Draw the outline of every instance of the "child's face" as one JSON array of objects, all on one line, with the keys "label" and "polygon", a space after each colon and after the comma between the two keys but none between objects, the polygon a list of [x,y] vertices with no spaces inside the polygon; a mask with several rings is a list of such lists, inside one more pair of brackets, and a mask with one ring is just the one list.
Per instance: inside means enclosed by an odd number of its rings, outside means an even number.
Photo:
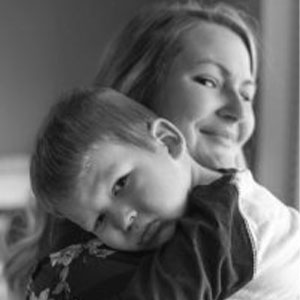
[{"label": "child's face", "polygon": [[157,247],[168,240],[173,235],[175,227],[175,219],[182,215],[186,196],[188,192],[181,173],[176,161],[168,152],[167,148],[160,145],[156,151],[152,152],[131,145],[102,141],[91,152],[87,170],[80,180],[79,197],[71,202],[64,210],[65,215],[85,229],[94,233],[107,245],[113,248],[131,251],[149,249]]},{"label": "child's face", "polygon": [[235,159],[241,148],[250,137],[254,128],[254,118],[252,102],[256,88],[253,76],[251,72],[249,54],[245,45],[239,36],[227,28],[216,24],[202,23],[197,27],[189,30],[182,39],[183,50],[176,58],[169,72],[162,91],[155,104],[155,111],[160,115],[172,121],[182,132],[185,137],[191,154],[199,163],[210,168],[235,167]]}]

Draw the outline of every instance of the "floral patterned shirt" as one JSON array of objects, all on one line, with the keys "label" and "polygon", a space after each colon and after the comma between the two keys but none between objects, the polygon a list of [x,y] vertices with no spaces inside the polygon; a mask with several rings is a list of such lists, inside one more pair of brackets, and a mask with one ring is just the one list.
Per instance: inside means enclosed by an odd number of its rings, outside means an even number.
[{"label": "floral patterned shirt", "polygon": [[[95,289],[88,290],[93,283],[93,279],[99,279],[100,270],[102,275],[101,282],[108,280],[112,277],[117,276],[122,280],[122,277],[132,273],[139,261],[144,254],[141,253],[136,255],[118,252],[107,247],[99,240],[95,238],[88,241],[89,242],[71,245],[57,252],[51,254],[39,263],[27,287],[27,300],[81,300],[76,295],[81,294],[86,298],[85,294],[96,293]],[[117,287],[114,283],[108,290],[113,290]],[[110,271],[104,273],[104,269]],[[118,265],[118,269],[113,269]]]}]

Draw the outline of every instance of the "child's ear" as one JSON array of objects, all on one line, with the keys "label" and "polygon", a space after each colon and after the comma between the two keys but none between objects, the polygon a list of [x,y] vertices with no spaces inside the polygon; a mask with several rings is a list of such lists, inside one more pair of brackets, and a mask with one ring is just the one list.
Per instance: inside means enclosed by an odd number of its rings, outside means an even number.
[{"label": "child's ear", "polygon": [[158,118],[152,123],[150,128],[151,134],[157,141],[163,144],[167,147],[168,151],[172,157],[176,159],[176,158],[180,157],[183,152],[185,148],[185,140],[182,134],[179,130],[174,124],[167,120],[162,118]]}]

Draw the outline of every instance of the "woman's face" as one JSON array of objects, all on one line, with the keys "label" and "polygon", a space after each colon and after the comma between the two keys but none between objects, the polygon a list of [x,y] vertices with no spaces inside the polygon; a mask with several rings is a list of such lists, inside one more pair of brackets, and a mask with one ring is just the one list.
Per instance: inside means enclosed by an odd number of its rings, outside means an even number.
[{"label": "woman's face", "polygon": [[236,166],[236,159],[245,143],[250,137],[254,128],[253,100],[256,89],[255,80],[251,72],[250,58],[246,47],[241,38],[228,28],[219,25],[208,23],[202,23],[187,32],[182,39],[183,48],[176,58],[168,73],[163,89],[154,103],[154,110],[160,115],[167,118],[180,128],[186,139],[191,155],[201,164],[210,168],[228,168]]}]

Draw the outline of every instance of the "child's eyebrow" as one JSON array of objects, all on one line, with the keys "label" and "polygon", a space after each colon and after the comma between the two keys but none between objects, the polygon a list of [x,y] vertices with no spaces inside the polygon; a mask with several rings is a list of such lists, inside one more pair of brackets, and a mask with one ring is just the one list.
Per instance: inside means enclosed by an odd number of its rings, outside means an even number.
[{"label": "child's eyebrow", "polygon": [[94,197],[102,186],[107,184],[113,176],[115,168],[115,164],[113,163],[109,163],[111,164],[103,164],[101,169],[94,169],[90,167],[86,169],[85,178],[86,178],[85,183],[88,190],[88,196],[90,197]]}]

